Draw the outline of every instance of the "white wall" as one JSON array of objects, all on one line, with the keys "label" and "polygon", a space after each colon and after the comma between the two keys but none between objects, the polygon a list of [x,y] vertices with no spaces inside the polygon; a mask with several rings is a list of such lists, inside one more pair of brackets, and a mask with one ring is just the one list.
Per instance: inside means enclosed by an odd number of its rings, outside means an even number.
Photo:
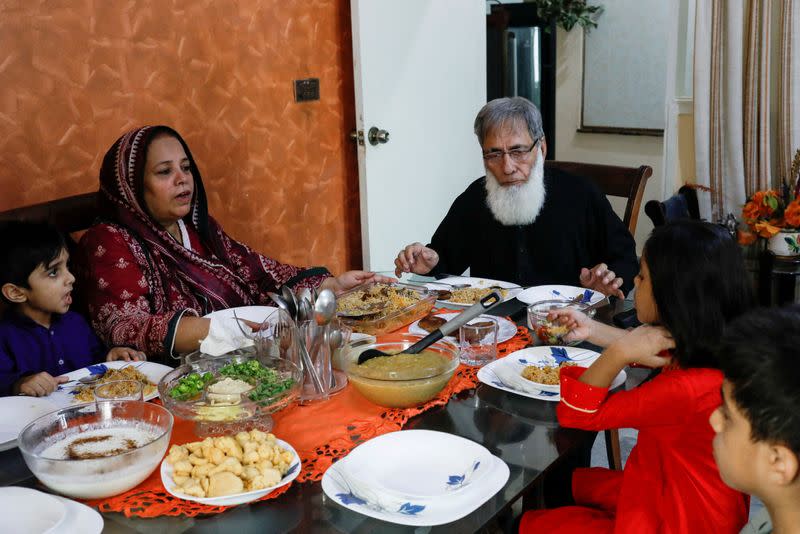
[{"label": "white wall", "polygon": [[[663,160],[664,150],[662,137],[620,135],[614,134],[578,133],[582,96],[582,74],[583,30],[577,27],[568,33],[559,27],[557,35],[556,114],[556,159],[561,160],[637,167],[644,164],[653,167],[653,173],[646,186],[635,236],[639,252],[652,228],[652,223],[642,210],[648,199],[663,199]],[[611,204],[621,217],[624,212],[625,200],[610,197]],[[602,16],[597,23],[602,25]]]}]

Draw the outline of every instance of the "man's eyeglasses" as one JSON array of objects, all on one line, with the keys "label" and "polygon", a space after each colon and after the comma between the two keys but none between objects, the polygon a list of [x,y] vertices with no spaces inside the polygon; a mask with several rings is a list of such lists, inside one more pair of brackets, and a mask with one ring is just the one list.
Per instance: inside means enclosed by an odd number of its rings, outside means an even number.
[{"label": "man's eyeglasses", "polygon": [[496,150],[483,154],[484,161],[488,163],[495,163],[501,161],[504,155],[508,154],[511,159],[516,162],[524,162],[532,151],[540,142],[541,138],[539,138],[529,147],[516,147],[509,150]]}]

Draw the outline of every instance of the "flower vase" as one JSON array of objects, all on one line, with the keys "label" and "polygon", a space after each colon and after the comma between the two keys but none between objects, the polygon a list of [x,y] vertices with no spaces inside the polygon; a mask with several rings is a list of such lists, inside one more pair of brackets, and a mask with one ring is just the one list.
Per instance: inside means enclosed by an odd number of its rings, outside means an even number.
[{"label": "flower vase", "polygon": [[800,256],[800,231],[792,229],[782,229],[779,233],[769,238],[767,245],[768,250],[774,253],[777,257],[795,257]]}]

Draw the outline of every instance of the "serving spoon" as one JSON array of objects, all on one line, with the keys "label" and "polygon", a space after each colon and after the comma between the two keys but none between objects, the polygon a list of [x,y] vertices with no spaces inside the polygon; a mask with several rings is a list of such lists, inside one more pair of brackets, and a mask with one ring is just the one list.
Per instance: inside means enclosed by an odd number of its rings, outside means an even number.
[{"label": "serving spoon", "polygon": [[[446,323],[405,350],[400,352],[404,354],[417,354],[439,340],[455,331],[462,326],[491,308],[502,301],[500,295],[496,292],[492,292],[484,297],[451,320]],[[361,364],[373,358],[383,356],[393,356],[378,349],[368,349],[361,353],[358,358],[358,364]]]}]

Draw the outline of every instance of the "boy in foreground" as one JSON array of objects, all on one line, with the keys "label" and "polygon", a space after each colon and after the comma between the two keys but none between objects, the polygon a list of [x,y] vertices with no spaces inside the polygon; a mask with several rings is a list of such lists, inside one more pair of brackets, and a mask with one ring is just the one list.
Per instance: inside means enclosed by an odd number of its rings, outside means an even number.
[{"label": "boy in foreground", "polygon": [[758,497],[765,505],[765,510],[751,518],[741,533],[760,534],[773,532],[777,534],[800,533],[800,306],[781,309],[759,309],[744,315],[728,326],[720,347],[720,360],[724,376],[722,391],[723,404],[710,416],[710,423],[716,434],[713,443],[714,455],[724,482],[733,488]]}]

